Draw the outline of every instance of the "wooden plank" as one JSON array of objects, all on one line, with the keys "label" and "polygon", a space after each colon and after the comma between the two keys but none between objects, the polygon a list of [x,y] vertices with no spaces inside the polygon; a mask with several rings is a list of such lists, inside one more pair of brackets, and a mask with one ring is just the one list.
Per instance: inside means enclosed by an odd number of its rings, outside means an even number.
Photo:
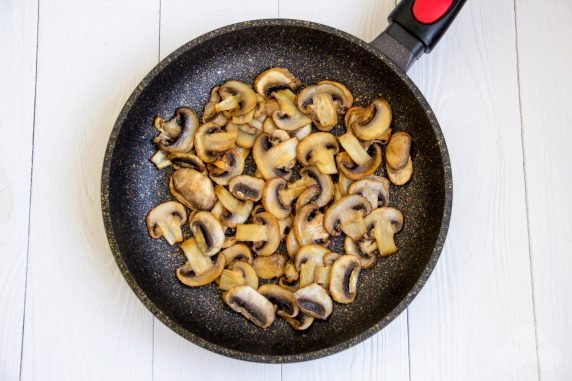
[{"label": "wooden plank", "polygon": [[[283,365],[283,380],[346,380],[350,379],[363,380],[409,380],[408,357],[407,315],[404,313],[381,332],[370,339],[344,352],[322,359],[310,362]],[[302,19],[326,24],[355,35],[367,41],[374,39],[387,25],[387,16],[396,4],[393,0],[330,1],[326,0],[314,1],[293,0],[280,2],[280,17]]]},{"label": "wooden plank", "polygon": [[[572,84],[570,65],[572,58],[572,46],[569,42],[559,43],[572,33],[572,8],[568,0],[557,0],[547,3],[517,0],[516,6],[522,125],[523,129],[530,241],[540,374],[541,380],[556,380],[569,379],[572,374],[572,328],[570,318],[572,314],[572,292],[570,277],[572,245],[570,240],[572,205],[572,176],[569,169],[572,158],[572,134],[571,130],[572,112],[567,100]],[[538,21],[542,19],[542,25],[532,28]]]},{"label": "wooden plank", "polygon": [[537,380],[537,368],[527,229],[519,111],[513,2],[509,0],[490,2],[468,2],[450,31],[430,56],[423,57],[410,73],[428,99],[439,119],[448,143],[454,178],[454,207],[446,249],[429,283],[409,308],[411,380]]},{"label": "wooden plank", "polygon": [[0,148],[3,158],[0,162],[0,229],[3,233],[0,237],[0,304],[2,311],[0,315],[0,379],[8,381],[18,379],[20,367],[24,304],[29,209],[35,89],[37,19],[37,1],[27,1],[9,0],[0,2],[0,49],[4,54],[0,62]]},{"label": "wooden plank", "polygon": [[[208,351],[193,344],[180,337],[156,319],[155,324],[154,381],[181,379],[190,375],[196,379],[204,378],[210,380],[280,380],[280,365],[267,365],[250,363],[226,358]],[[210,3],[206,6],[197,7],[195,3],[182,0],[162,0],[161,15],[161,54],[162,58],[181,45],[206,32],[228,24],[254,19],[265,18],[275,18],[278,13],[278,1],[256,0],[241,1],[225,0]],[[193,15],[190,22],[188,15]]]},{"label": "wooden plank", "polygon": [[121,276],[111,254],[104,231],[100,203],[100,177],[104,154],[109,134],[123,104],[138,82],[157,61],[158,43],[159,2],[130,0],[119,2],[112,0],[94,2],[86,0],[60,0],[40,3],[38,82],[30,245],[22,378],[26,380],[46,379],[63,380],[150,380],[152,376],[152,316],[137,299]]}]

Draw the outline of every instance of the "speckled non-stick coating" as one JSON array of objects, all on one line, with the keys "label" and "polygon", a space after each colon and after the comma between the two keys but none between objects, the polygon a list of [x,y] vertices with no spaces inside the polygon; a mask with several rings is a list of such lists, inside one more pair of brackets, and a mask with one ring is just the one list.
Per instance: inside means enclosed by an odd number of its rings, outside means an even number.
[{"label": "speckled non-stick coating", "polygon": [[[424,98],[404,73],[375,49],[357,38],[322,25],[292,20],[261,20],[228,26],[205,35],[185,45],[161,62],[139,85],[121,112],[111,136],[105,160],[102,183],[103,215],[111,248],[123,275],[143,303],[162,321],[184,337],[212,351],[240,359],[264,362],[293,362],[321,357],[352,346],[380,330],[398,315],[416,295],[430,274],[442,249],[449,221],[452,196],[451,172],[445,143],[435,117]],[[187,105],[200,114],[212,87],[229,79],[237,79],[251,83],[257,74],[272,66],[284,66],[307,85],[327,78],[345,83],[355,96],[355,104],[365,105],[375,97],[388,99],[393,109],[393,129],[411,133],[415,142],[414,175],[412,181],[403,187],[391,187],[391,204],[403,212],[406,221],[403,230],[395,239],[401,251],[392,256],[381,258],[373,268],[361,272],[356,301],[349,305],[335,305],[333,315],[326,321],[316,321],[309,330],[301,333],[295,332],[279,318],[269,329],[261,330],[221,303],[219,292],[214,285],[193,289],[184,286],[175,278],[175,269],[185,261],[183,255],[164,241],[151,239],[146,232],[145,215],[157,204],[172,199],[168,191],[169,169],[158,171],[149,160],[155,149],[151,141],[157,132],[152,125],[153,116],[170,117],[176,108]]]}]

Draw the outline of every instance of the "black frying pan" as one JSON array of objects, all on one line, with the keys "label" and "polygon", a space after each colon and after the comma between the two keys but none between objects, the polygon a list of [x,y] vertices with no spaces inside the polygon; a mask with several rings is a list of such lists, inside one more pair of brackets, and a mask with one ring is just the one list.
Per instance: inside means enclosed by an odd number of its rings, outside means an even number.
[{"label": "black frying pan", "polygon": [[[192,342],[218,353],[245,360],[265,362],[288,362],[312,359],[328,355],[356,344],[383,328],[404,310],[425,283],[435,265],[444,244],[449,222],[452,200],[452,183],[449,159],[442,132],[429,105],[404,71],[423,53],[431,50],[462,7],[463,0],[403,0],[390,16],[390,27],[370,44],[328,26],[293,20],[262,20],[236,24],[213,31],[190,42],[172,53],[150,72],[134,91],[124,107],[111,134],[104,162],[102,181],[102,200],[104,220],[110,245],[121,272],[138,297],[161,321]],[[396,239],[400,251],[392,256],[381,258],[373,268],[361,273],[356,302],[349,305],[336,305],[334,312],[327,321],[315,323],[308,331],[299,334],[279,319],[267,330],[259,329],[224,305],[214,284],[195,289],[183,286],[175,277],[175,269],[184,263],[184,257],[163,240],[154,240],[149,237],[144,223],[147,212],[160,203],[171,199],[168,189],[169,170],[158,171],[148,160],[155,150],[151,139],[157,134],[151,123],[155,114],[167,118],[180,106],[187,106],[200,113],[213,86],[229,79],[236,79],[251,83],[257,74],[272,66],[286,67],[307,85],[327,78],[345,83],[357,98],[354,104],[363,105],[379,96],[388,100],[393,110],[392,129],[410,132],[414,139],[414,177],[406,186],[391,188],[391,204],[403,212],[406,224]],[[338,246],[332,249],[340,252],[344,249]]]}]

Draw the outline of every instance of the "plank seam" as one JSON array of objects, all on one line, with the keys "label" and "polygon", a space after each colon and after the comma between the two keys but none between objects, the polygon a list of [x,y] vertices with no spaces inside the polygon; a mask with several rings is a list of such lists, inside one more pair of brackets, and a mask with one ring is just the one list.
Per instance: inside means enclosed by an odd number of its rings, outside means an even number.
[{"label": "plank seam", "polygon": [[526,159],[524,139],[523,114],[522,105],[520,76],[519,53],[519,45],[516,0],[513,0],[514,20],[515,37],[516,59],[516,69],[518,92],[519,113],[521,134],[521,142],[524,183],[525,207],[528,245],[531,292],[532,308],[534,326],[535,348],[537,367],[537,379],[541,381],[540,363],[539,359],[538,340],[536,309],[533,275],[533,265],[532,260],[531,237],[529,207],[528,182],[526,167]]},{"label": "plank seam", "polygon": [[409,317],[409,308],[407,308],[406,310],[406,314],[407,342],[407,346],[408,366],[408,379],[411,381],[411,353],[410,349],[411,347],[410,342],[410,338]]}]

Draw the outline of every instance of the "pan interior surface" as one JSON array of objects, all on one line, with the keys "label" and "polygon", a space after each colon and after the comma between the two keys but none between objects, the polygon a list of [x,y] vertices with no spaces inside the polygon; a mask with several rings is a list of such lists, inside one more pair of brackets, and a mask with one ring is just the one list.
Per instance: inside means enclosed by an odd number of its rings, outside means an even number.
[{"label": "pan interior surface", "polygon": [[[119,264],[135,291],[154,313],[181,335],[214,351],[242,359],[273,362],[295,361],[324,356],[357,343],[385,325],[397,315],[396,307],[405,300],[435,256],[435,247],[439,239],[446,205],[446,160],[443,156],[441,138],[435,133],[427,110],[416,94],[386,62],[348,36],[325,28],[313,28],[297,25],[253,24],[246,27],[232,28],[194,43],[168,58],[163,67],[128,103],[113,134],[106,164],[108,182],[103,184],[104,212],[110,241]],[[271,66],[285,66],[306,85],[327,79],[344,82],[355,96],[354,105],[365,105],[375,97],[384,97],[393,108],[393,129],[410,133],[415,140],[413,180],[402,187],[391,187],[391,205],[400,209],[405,217],[404,229],[395,238],[400,251],[392,256],[380,258],[374,267],[361,272],[357,299],[350,305],[335,305],[333,314],[326,322],[316,321],[311,329],[301,333],[293,331],[287,323],[278,318],[268,330],[260,329],[225,306],[215,285],[192,289],[181,284],[175,277],[175,269],[184,263],[184,256],[164,241],[150,239],[145,226],[145,215],[157,204],[170,200],[167,182],[172,169],[157,170],[149,160],[155,150],[151,140],[157,133],[152,124],[154,116],[170,117],[177,107],[189,106],[200,116],[213,86],[231,78],[251,83],[256,75]]]}]

